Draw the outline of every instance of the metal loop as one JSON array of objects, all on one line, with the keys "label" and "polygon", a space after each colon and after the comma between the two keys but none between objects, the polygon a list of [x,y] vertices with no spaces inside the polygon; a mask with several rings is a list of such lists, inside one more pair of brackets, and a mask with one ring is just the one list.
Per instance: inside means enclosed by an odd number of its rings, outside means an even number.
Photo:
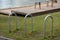
[{"label": "metal loop", "polygon": [[17,17],[16,12],[15,14],[12,10],[8,17],[8,29],[10,33],[11,31],[10,24],[11,26],[10,21],[10,17],[13,13],[16,17],[15,16],[16,26],[16,31],[17,29]]},{"label": "metal loop", "polygon": [[51,38],[53,35],[53,17],[51,15],[47,15],[44,20],[44,39],[46,35],[46,20],[50,17],[52,21],[51,30]]},{"label": "metal loop", "polygon": [[33,19],[31,14],[27,14],[24,18],[24,30],[25,36],[27,32],[26,27],[26,20],[27,16],[31,15],[31,22],[32,32],[33,30]]}]

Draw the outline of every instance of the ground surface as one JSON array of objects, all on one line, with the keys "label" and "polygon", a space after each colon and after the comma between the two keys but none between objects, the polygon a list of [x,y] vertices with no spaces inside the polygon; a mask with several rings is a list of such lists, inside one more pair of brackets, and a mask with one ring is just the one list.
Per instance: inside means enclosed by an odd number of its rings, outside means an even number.
[{"label": "ground surface", "polygon": [[50,1],[49,4],[48,8],[46,2],[45,4],[41,3],[41,9],[40,9],[38,4],[35,9],[35,5],[26,7],[17,7],[4,9],[0,9],[0,13],[5,14],[10,14],[12,10],[16,12],[18,14],[24,14],[22,15],[26,14],[24,15],[31,13],[31,14],[43,12],[55,9],[59,9],[58,8],[60,9],[60,1],[58,0],[58,2],[56,4],[55,2],[52,8],[51,3]]},{"label": "ground surface", "polygon": [[[15,30],[16,28],[15,24],[16,26],[15,21],[15,20],[14,16],[11,16],[11,31],[13,32],[9,33],[8,30],[8,17],[9,16],[0,14],[0,36],[5,36],[3,37],[11,38],[15,40],[44,40],[43,37],[43,29],[44,27],[43,22],[46,15],[49,15],[47,14],[33,17],[33,25],[34,29],[33,27],[33,32],[30,31],[32,31],[31,27],[30,23],[31,24],[30,20],[31,20],[28,16],[27,21],[26,23],[27,25],[27,35],[28,36],[24,37],[24,17],[19,17],[21,16],[17,17],[18,25],[19,26],[17,26],[19,30],[17,31]],[[49,14],[53,16],[54,22],[54,32],[53,39],[52,40],[59,40],[60,40],[60,12],[55,12],[57,13]],[[47,32],[46,36],[46,40],[50,40],[50,30],[51,20],[50,18],[50,21],[48,17],[47,23],[47,27],[46,31],[47,29],[46,33]]]}]

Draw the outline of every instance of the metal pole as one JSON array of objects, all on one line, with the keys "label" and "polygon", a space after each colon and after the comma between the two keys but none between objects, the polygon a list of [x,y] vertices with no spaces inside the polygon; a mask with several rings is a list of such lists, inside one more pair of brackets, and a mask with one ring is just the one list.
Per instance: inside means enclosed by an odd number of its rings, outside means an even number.
[{"label": "metal pole", "polygon": [[47,15],[44,20],[44,39],[46,35],[46,21],[48,18],[49,17],[50,17],[52,21],[51,30],[51,38],[53,35],[53,17],[51,15]]},{"label": "metal pole", "polygon": [[8,28],[9,32],[11,32],[10,25],[10,15],[12,14],[9,14],[8,19]]},{"label": "metal pole", "polygon": [[51,17],[52,22],[51,27],[51,39],[53,36],[53,17]]}]

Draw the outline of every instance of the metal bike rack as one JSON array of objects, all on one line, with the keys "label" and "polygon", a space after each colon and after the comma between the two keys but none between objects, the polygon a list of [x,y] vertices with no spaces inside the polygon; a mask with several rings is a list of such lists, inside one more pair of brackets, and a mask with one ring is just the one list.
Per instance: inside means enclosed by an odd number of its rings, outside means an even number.
[{"label": "metal bike rack", "polygon": [[46,21],[48,18],[49,17],[50,17],[52,21],[51,28],[51,38],[53,35],[53,17],[51,15],[47,15],[44,20],[44,39],[46,36]]},{"label": "metal bike rack", "polygon": [[10,33],[11,31],[10,24],[11,26],[10,21],[10,17],[13,13],[16,17],[15,16],[16,26],[16,31],[18,29],[17,26],[17,16],[12,10],[8,17],[8,29]]},{"label": "metal bike rack", "polygon": [[31,14],[28,14],[24,17],[24,34],[26,35],[27,30],[26,29],[26,20],[27,16],[31,15],[29,16],[31,16],[31,25],[32,29],[31,29],[33,32],[33,19]]}]

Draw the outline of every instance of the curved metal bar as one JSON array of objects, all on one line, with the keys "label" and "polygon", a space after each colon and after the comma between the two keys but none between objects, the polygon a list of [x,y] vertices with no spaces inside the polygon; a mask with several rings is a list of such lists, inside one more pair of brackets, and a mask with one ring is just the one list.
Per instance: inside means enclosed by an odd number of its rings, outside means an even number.
[{"label": "curved metal bar", "polygon": [[8,17],[8,29],[10,33],[11,31],[10,24],[11,26],[10,21],[10,17],[13,13],[16,17],[15,16],[16,26],[16,31],[17,29],[17,16],[12,10]]},{"label": "curved metal bar", "polygon": [[26,20],[27,16],[31,15],[31,22],[32,32],[33,30],[33,19],[31,14],[27,14],[24,18],[24,30],[25,36],[27,32],[26,27]]},{"label": "curved metal bar", "polygon": [[52,21],[51,30],[51,38],[53,35],[53,17],[51,15],[47,15],[44,20],[44,39],[46,35],[46,21],[48,18],[49,17],[50,17]]},{"label": "curved metal bar", "polygon": [[15,16],[16,27],[16,30],[18,30],[18,27],[17,16],[15,12],[11,11],[12,14],[15,14],[16,18]]}]

